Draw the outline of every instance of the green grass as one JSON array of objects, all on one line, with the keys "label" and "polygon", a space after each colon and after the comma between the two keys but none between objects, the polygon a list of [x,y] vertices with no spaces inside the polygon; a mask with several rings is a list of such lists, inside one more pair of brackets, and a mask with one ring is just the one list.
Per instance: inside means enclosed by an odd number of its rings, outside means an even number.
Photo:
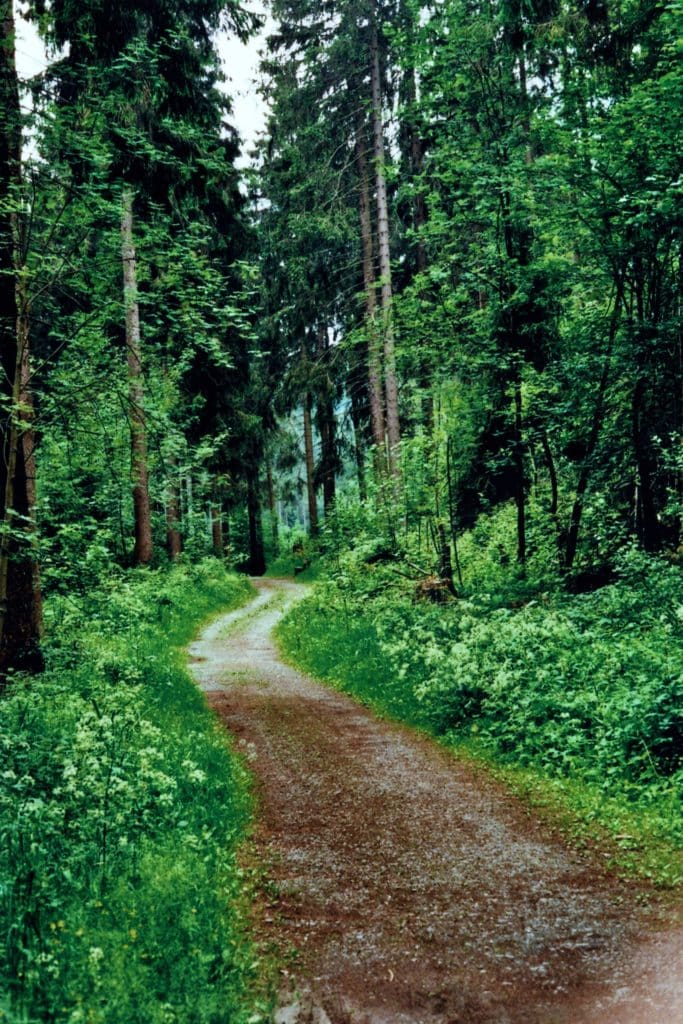
[{"label": "green grass", "polygon": [[320,578],[321,572],[321,566],[318,560],[312,561],[306,568],[302,568],[303,563],[301,559],[291,554],[289,555],[281,555],[269,564],[265,576],[272,579],[289,578],[304,583],[314,582]]},{"label": "green grass", "polygon": [[0,936],[0,1022],[38,1021],[65,1024],[234,1024],[258,1017],[251,986],[259,971],[245,923],[244,879],[235,857],[251,818],[249,779],[188,674],[182,649],[209,615],[241,605],[251,595],[248,582],[226,572],[218,562],[209,559],[199,565],[119,573],[78,602],[56,597],[48,607],[47,671],[40,677],[16,681],[0,704]]},{"label": "green grass", "polygon": [[265,576],[271,578],[294,578],[301,582],[312,582],[320,578],[321,568],[321,555],[319,541],[296,529],[289,531],[283,531],[280,540],[280,548],[276,556],[269,560]]}]

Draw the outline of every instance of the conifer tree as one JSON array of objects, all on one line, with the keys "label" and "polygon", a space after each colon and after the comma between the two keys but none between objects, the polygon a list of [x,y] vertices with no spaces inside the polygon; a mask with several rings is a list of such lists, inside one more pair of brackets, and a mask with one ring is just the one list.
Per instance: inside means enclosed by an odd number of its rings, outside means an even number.
[{"label": "conifer tree", "polygon": [[22,122],[15,54],[15,27],[12,0],[4,0],[0,6],[0,194],[0,584],[0,682],[11,669],[40,669],[41,594],[32,540],[35,509],[35,468],[28,324],[28,307],[23,264],[22,171]]}]

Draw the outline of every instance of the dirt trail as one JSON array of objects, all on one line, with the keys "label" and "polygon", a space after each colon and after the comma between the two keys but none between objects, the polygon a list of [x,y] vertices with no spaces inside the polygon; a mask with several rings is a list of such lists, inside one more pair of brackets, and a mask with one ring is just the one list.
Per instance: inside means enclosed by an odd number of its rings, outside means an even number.
[{"label": "dirt trail", "polygon": [[291,992],[274,1018],[277,1024],[531,1024],[680,1024],[683,1020],[683,928],[673,909],[656,908],[647,894],[615,879],[568,848],[487,774],[465,766],[410,729],[383,722],[357,703],[312,681],[280,662],[270,634],[282,611],[306,591],[289,581],[257,581],[258,597],[248,608],[216,621],[190,649],[195,674],[210,703],[252,763],[259,784],[260,812],[255,845],[274,882],[272,899],[262,910],[258,926],[262,942],[297,951],[289,966]]}]

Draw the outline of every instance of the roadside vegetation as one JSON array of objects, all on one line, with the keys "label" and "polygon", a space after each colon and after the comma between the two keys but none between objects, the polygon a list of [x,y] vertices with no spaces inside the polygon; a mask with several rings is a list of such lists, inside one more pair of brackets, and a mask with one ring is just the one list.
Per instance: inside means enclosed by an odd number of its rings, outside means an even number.
[{"label": "roadside vegetation", "polygon": [[683,745],[683,580],[679,566],[630,548],[616,560],[613,582],[587,593],[571,594],[547,572],[548,561],[541,556],[523,572],[505,557],[514,540],[514,509],[501,509],[460,539],[461,582],[454,597],[443,591],[425,595],[425,581],[418,582],[415,565],[425,554],[409,544],[401,551],[389,546],[377,518],[349,503],[340,507],[328,530],[325,581],[281,623],[279,635],[285,653],[302,668],[338,686],[390,716],[426,728],[462,752],[491,760],[506,772],[509,782],[559,816],[584,822],[581,831],[615,838],[618,863],[672,885],[683,879],[682,749]]},{"label": "roadside vegetation", "polygon": [[218,560],[207,559],[195,566],[113,572],[83,596],[53,596],[47,605],[46,671],[39,677],[18,677],[8,688],[0,704],[0,934],[2,938],[0,1020],[110,1024],[213,1024],[246,1021],[252,956],[239,903],[242,884],[234,853],[250,818],[250,799],[246,775],[186,671],[182,649],[208,614],[244,603],[251,590],[246,580],[226,571]]},{"label": "roadside vegetation", "polygon": [[250,812],[244,776],[192,687],[177,651],[207,614],[242,601],[248,588],[219,566],[325,580],[281,629],[289,656],[384,710],[512,771],[533,772],[614,833],[640,868],[669,883],[680,875],[682,718],[683,396],[680,0],[571,3],[270,2],[257,78],[268,109],[259,139],[240,140],[223,45],[255,38],[262,20],[240,0],[0,1],[0,1017],[15,1024],[241,1024],[252,959],[234,902],[241,888],[233,854]]}]

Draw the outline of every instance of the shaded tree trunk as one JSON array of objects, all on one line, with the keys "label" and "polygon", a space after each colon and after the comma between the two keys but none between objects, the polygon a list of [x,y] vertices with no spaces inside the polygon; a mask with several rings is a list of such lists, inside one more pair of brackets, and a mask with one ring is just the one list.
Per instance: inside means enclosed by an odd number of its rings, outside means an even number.
[{"label": "shaded tree trunk", "polygon": [[365,472],[364,440],[363,431],[363,418],[360,398],[356,388],[350,387],[351,415],[354,433],[354,452],[359,492],[359,496],[362,502],[367,498],[367,488]]},{"label": "shaded tree trunk", "polygon": [[[406,140],[404,148],[409,167],[410,176],[413,183],[422,173],[424,164],[425,146],[420,128],[420,118],[418,112],[416,70],[413,65],[405,69],[402,84],[404,97],[403,104],[405,111],[404,120]],[[422,230],[429,219],[425,194],[421,187],[413,188],[412,203],[412,219],[415,236],[415,272],[420,273],[425,272],[427,265],[427,255]]]},{"label": "shaded tree trunk", "polygon": [[133,236],[133,193],[127,186],[123,192],[121,227],[127,357],[129,388],[131,447],[131,475],[133,487],[133,498],[135,541],[133,560],[135,564],[146,565],[151,562],[153,552],[151,526],[151,514],[149,494],[146,422],[144,407],[144,393],[141,354],[141,342],[139,308],[137,292],[136,257]]},{"label": "shaded tree trunk", "polygon": [[[421,132],[417,106],[416,70],[413,66],[406,70],[404,82],[407,108],[408,157],[411,180],[415,182],[422,173],[424,166],[425,146]],[[413,194],[412,205],[412,219],[415,236],[414,263],[414,273],[423,275],[427,268],[427,253],[423,230],[428,220],[428,210],[424,190],[420,187],[416,187]],[[431,368],[427,355],[429,344],[422,344],[422,339],[417,339],[420,348],[419,377],[422,394],[421,402],[424,426],[427,431],[431,431],[434,423],[434,399],[430,374]],[[425,302],[426,296],[422,290],[420,297]]]},{"label": "shaded tree trunk", "polygon": [[518,364],[515,371],[514,390],[514,444],[515,482],[515,498],[517,513],[517,560],[520,565],[525,565],[527,554],[526,523],[526,482],[524,460],[523,418],[521,368]]},{"label": "shaded tree trunk", "polygon": [[372,440],[375,447],[380,470],[384,459],[385,439],[384,411],[382,393],[382,343],[377,322],[376,284],[375,277],[367,152],[365,141],[365,124],[360,118],[356,131],[356,155],[359,185],[359,213],[361,232],[363,279],[365,299],[365,315],[368,338],[368,383]]},{"label": "shaded tree trunk", "polygon": [[[558,515],[559,501],[559,492],[556,466],[547,432],[544,427],[540,432],[540,437],[544,458],[549,476],[551,492],[550,500],[548,511],[554,527],[558,545],[558,550],[561,550],[561,544],[562,540],[560,523]],[[562,567],[562,559],[560,559],[560,567]]]},{"label": "shaded tree trunk", "polygon": [[622,286],[619,284],[610,323],[608,342],[591,421],[591,425],[584,458],[579,476],[564,549],[563,567],[568,573],[572,569],[576,555],[585,497],[593,466],[593,461],[604,422],[606,411],[606,399],[611,369],[612,351],[620,321],[622,297]]},{"label": "shaded tree trunk", "polygon": [[273,548],[273,554],[277,555],[279,548],[279,521],[271,458],[268,452],[266,458],[267,493],[270,517],[271,537],[271,541]]},{"label": "shaded tree trunk", "polygon": [[372,118],[377,214],[379,267],[380,271],[386,419],[389,471],[394,476],[398,471],[398,449],[400,442],[400,431],[393,320],[393,303],[387,191],[386,183],[384,137],[382,118],[382,105],[379,48],[375,12],[373,11],[370,58],[371,63]]},{"label": "shaded tree trunk", "polygon": [[179,527],[180,523],[180,495],[178,481],[173,477],[169,483],[167,490],[166,512],[167,544],[168,553],[171,560],[176,560],[182,552],[182,538]]},{"label": "shaded tree trunk", "polygon": [[11,670],[38,671],[43,666],[39,643],[42,623],[40,589],[33,543],[35,495],[35,467],[33,451],[32,408],[29,387],[30,378],[28,308],[19,242],[19,216],[13,209],[13,193],[21,184],[21,127],[18,83],[16,71],[13,9],[11,0],[0,0],[0,140],[0,398],[5,408],[0,430],[0,681]]},{"label": "shaded tree trunk", "polygon": [[212,492],[209,505],[209,515],[211,531],[211,539],[212,551],[215,557],[220,558],[224,556],[225,547],[224,540],[224,514],[221,488],[221,484],[219,478],[214,478],[212,488]]},{"label": "shaded tree trunk", "polygon": [[325,515],[330,513],[334,504],[336,493],[335,467],[336,463],[335,438],[335,426],[334,407],[330,398],[324,397],[318,405],[318,421],[321,440],[321,459],[323,494],[323,506]]},{"label": "shaded tree trunk", "polygon": [[266,567],[262,533],[261,510],[258,492],[258,485],[254,474],[250,474],[247,483],[247,503],[249,534],[249,550],[248,571],[251,576],[262,576]]},{"label": "shaded tree trunk", "polygon": [[315,465],[313,445],[311,410],[312,404],[310,393],[306,393],[304,397],[303,413],[304,440],[309,521],[309,531],[312,537],[318,533],[317,503],[315,485]]},{"label": "shaded tree trunk", "polygon": [[[192,474],[190,469],[184,477],[184,483],[185,511],[183,516],[181,507],[181,516],[186,524],[185,531],[186,536],[190,537],[194,537],[194,503]],[[181,490],[181,503],[182,499],[183,490]]]},{"label": "shaded tree trunk", "polygon": [[437,525],[437,532],[439,551],[439,574],[441,579],[445,581],[451,594],[455,595],[456,591],[454,583],[450,544],[447,538],[445,527],[442,522]]},{"label": "shaded tree trunk", "polygon": [[326,324],[321,324],[318,329],[317,345],[319,366],[326,369],[326,375],[321,385],[318,403],[318,425],[321,442],[321,475],[323,490],[323,504],[325,516],[330,513],[334,504],[336,489],[337,456],[336,447],[336,425],[334,407],[334,386],[329,376],[328,355],[329,344]]},{"label": "shaded tree trunk", "polygon": [[463,580],[458,550],[456,523],[455,490],[453,475],[453,438],[448,436],[446,446],[446,463],[449,519],[450,531],[456,569],[460,586],[463,587]]},{"label": "shaded tree trunk", "polygon": [[17,335],[21,357],[20,386],[21,444],[23,448],[28,528],[32,550],[30,559],[33,584],[32,625],[32,632],[37,640],[43,637],[42,592],[40,572],[37,550],[37,523],[36,519],[37,497],[37,473],[35,453],[36,439],[34,426],[35,414],[31,382],[30,334],[30,305],[25,275],[17,273]]},{"label": "shaded tree trunk", "polygon": [[653,483],[655,469],[652,457],[647,422],[646,394],[647,382],[643,375],[637,378],[632,397],[632,417],[633,445],[636,463],[638,482],[636,508],[636,524],[638,539],[646,551],[653,552],[659,550],[661,543],[661,532],[658,517]]},{"label": "shaded tree trunk", "polygon": [[211,524],[211,533],[213,554],[218,558],[222,558],[224,553],[223,520],[223,514],[221,505],[218,500],[214,500],[210,506]]}]

